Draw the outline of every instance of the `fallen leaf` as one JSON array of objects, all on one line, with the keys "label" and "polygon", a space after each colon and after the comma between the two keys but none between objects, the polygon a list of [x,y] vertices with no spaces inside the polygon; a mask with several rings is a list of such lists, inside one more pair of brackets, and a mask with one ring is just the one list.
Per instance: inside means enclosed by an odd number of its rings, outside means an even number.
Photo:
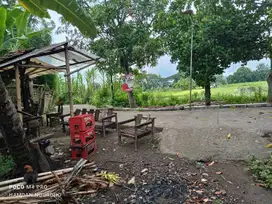
[{"label": "fallen leaf", "polygon": [[220,175],[224,173],[219,171],[215,173],[218,175]]},{"label": "fallen leaf", "polygon": [[227,136],[227,139],[230,139],[231,135],[231,134],[230,132]]},{"label": "fallen leaf", "polygon": [[265,185],[261,183],[257,183],[254,185],[261,187],[265,187]]},{"label": "fallen leaf", "polygon": [[148,169],[146,168],[142,170],[141,173],[144,173],[148,171]]},{"label": "fallen leaf", "polygon": [[211,166],[215,164],[215,162],[213,161],[209,163],[207,163],[207,166]]},{"label": "fallen leaf", "polygon": [[210,176],[206,173],[201,174],[204,176]]},{"label": "fallen leaf", "polygon": [[170,157],[168,157],[169,160],[174,161],[174,158]]},{"label": "fallen leaf", "polygon": [[135,177],[132,177],[128,182],[128,184],[132,184],[135,185],[136,181],[135,182]]},{"label": "fallen leaf", "polygon": [[206,198],[202,200],[206,203],[210,201],[210,199],[208,198]]},{"label": "fallen leaf", "polygon": [[196,190],[195,192],[201,195],[202,194],[204,193],[204,190]]},{"label": "fallen leaf", "polygon": [[205,179],[201,179],[201,182],[207,182],[209,180]]},{"label": "fallen leaf", "polygon": [[178,152],[176,152],[177,157],[180,158],[180,153]]},{"label": "fallen leaf", "polygon": [[272,148],[272,143],[271,143],[267,145],[266,148]]},{"label": "fallen leaf", "polygon": [[216,190],[215,195],[219,195],[223,192],[220,191],[217,191]]},{"label": "fallen leaf", "polygon": [[227,194],[226,190],[220,190],[221,194],[225,196]]}]

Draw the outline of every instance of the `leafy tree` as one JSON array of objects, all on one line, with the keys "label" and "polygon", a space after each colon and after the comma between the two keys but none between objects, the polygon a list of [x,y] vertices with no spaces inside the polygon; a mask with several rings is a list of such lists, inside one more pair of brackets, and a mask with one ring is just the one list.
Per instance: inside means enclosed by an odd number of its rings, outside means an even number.
[{"label": "leafy tree", "polygon": [[215,78],[215,86],[217,87],[218,86],[227,84],[227,81],[226,76],[225,78],[223,74],[219,75],[216,75]]},{"label": "leafy tree", "polygon": [[270,71],[270,67],[267,65],[263,63],[257,65],[257,69],[255,70],[255,74],[257,78],[258,81],[264,81],[268,78]]},{"label": "leafy tree", "polygon": [[[230,61],[225,49],[217,43],[212,34],[213,33],[222,29],[222,25],[227,20],[222,18],[215,12],[213,13],[206,9],[206,5],[199,7],[195,15],[188,15],[182,14],[182,10],[186,5],[186,1],[177,0],[172,3],[170,7],[169,12],[164,15],[162,13],[156,27],[161,31],[162,35],[165,39],[166,45],[169,49],[172,61],[178,61],[178,69],[184,72],[188,75],[189,74],[190,60],[190,44],[192,24],[194,28],[194,40],[193,63],[193,77],[197,84],[198,85],[204,87],[206,104],[210,106],[210,85],[215,79],[214,75],[218,74],[222,74],[224,69],[227,68]],[[227,12],[223,6],[221,12]]]},{"label": "leafy tree", "polygon": [[[179,81],[174,84],[174,88],[180,88],[182,90],[189,90],[190,86],[190,79],[188,78],[181,78]],[[196,88],[196,84],[193,80],[192,87],[192,88]]]},{"label": "leafy tree", "polygon": [[258,65],[256,70],[254,71],[253,71],[249,68],[245,67],[241,67],[235,72],[231,75],[230,74],[227,78],[228,83],[240,83],[249,82],[262,81],[266,80],[269,74],[270,70],[269,66],[263,63]]},{"label": "leafy tree", "polygon": [[[105,58],[108,66],[115,73],[127,73],[131,72],[132,68],[136,68],[140,69],[145,65],[149,65],[153,66],[157,63],[157,58],[163,54],[163,50],[161,48],[161,42],[154,31],[153,26],[153,22],[159,12],[164,11],[168,1],[164,0],[154,0],[150,1],[140,0],[133,1],[129,0],[115,0],[95,1],[93,6],[89,6],[91,1],[86,0],[83,1],[88,8],[90,13],[93,18],[98,30],[98,38],[91,43],[91,50],[101,57]],[[131,107],[135,107],[136,106],[133,92],[129,92],[129,99]],[[65,28],[67,34],[72,35],[76,34],[72,30],[68,30]],[[79,41],[83,38],[76,38],[75,45]]]},{"label": "leafy tree", "polygon": [[30,22],[30,17],[31,17],[30,13],[26,11],[21,7],[16,6],[11,8],[6,9],[0,6],[0,13],[2,13],[4,17],[3,22],[1,19],[2,29],[4,30],[0,29],[0,55],[3,55],[9,52],[15,51],[19,49],[34,48],[40,48],[43,46],[49,45],[51,42],[51,30],[53,29],[52,24],[48,23],[41,24],[38,29],[33,28]]},{"label": "leafy tree", "polygon": [[0,0],[0,7],[9,8],[13,7],[16,3],[16,0]]},{"label": "leafy tree", "polygon": [[252,82],[257,81],[257,78],[255,74],[250,68],[246,67],[241,67],[232,75],[228,76],[227,81],[228,79],[228,83],[237,83]]},{"label": "leafy tree", "polygon": [[[205,96],[206,104],[210,105],[210,83],[215,80],[214,75],[222,74],[224,69],[228,68],[231,62],[245,62],[249,60],[262,59],[267,52],[269,38],[269,34],[271,22],[267,21],[267,15],[269,7],[269,0],[265,0],[260,2],[252,1],[245,1],[235,0],[227,1],[211,0],[207,1],[201,0],[177,0],[172,2],[168,13],[161,15],[157,25],[165,39],[166,44],[173,61],[178,61],[178,69],[189,72],[190,52],[190,40],[192,24],[194,29],[193,71],[193,77],[199,85],[205,87]],[[181,10],[193,4],[196,9],[196,14],[192,15],[184,15]]]},{"label": "leafy tree", "polygon": [[185,78],[186,76],[186,74],[182,72],[179,72],[175,74],[165,78],[166,81],[173,81],[173,83],[177,83],[181,78]]}]

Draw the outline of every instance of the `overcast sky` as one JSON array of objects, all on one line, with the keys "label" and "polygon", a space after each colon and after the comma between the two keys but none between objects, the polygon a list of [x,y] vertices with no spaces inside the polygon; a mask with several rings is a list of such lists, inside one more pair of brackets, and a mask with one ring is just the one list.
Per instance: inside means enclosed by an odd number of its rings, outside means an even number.
[{"label": "overcast sky", "polygon": [[[167,77],[176,73],[178,73],[176,69],[177,65],[170,62],[170,56],[165,55],[160,58],[159,59],[157,65],[154,67],[149,67],[144,69],[148,71],[146,72],[149,73],[157,74],[163,77]],[[259,63],[264,63],[269,65],[270,61],[269,59],[263,59],[259,61],[249,61],[247,64],[248,67],[254,70]],[[56,35],[56,30],[55,29],[53,32],[53,43],[56,43],[66,41],[65,34]],[[226,68],[224,75],[228,76],[229,75],[236,71],[241,65],[242,64],[232,64],[227,70]],[[60,26],[60,23],[59,19],[60,15],[53,11],[49,11],[51,18],[55,23],[56,24],[56,28]]]}]

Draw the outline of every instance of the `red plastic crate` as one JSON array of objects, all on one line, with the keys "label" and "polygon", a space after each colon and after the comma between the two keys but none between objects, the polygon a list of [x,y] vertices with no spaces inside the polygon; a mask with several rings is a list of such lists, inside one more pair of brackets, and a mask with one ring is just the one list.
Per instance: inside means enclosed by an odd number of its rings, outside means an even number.
[{"label": "red plastic crate", "polygon": [[90,129],[84,132],[72,133],[70,133],[71,137],[71,145],[83,146],[87,144],[89,144],[95,141],[96,137],[95,131],[92,129]]},{"label": "red plastic crate", "polygon": [[96,141],[92,143],[84,146],[83,147],[71,146],[72,159],[75,160],[82,158],[87,159],[88,159],[88,156],[92,154],[96,153],[97,149]]},{"label": "red plastic crate", "polygon": [[94,129],[95,125],[95,123],[94,118],[92,114],[83,114],[85,115],[80,115],[69,118],[69,122],[70,130],[71,133],[84,132],[90,129]]}]

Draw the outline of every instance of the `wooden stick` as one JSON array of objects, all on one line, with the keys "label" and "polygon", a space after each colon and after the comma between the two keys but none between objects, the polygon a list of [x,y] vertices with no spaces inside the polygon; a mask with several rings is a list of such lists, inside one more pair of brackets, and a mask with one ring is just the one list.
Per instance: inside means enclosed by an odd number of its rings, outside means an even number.
[{"label": "wooden stick", "polygon": [[[43,177],[39,177],[38,176],[37,181],[41,181],[53,178],[55,176],[52,174],[50,175],[48,175]],[[5,190],[9,190],[12,188],[9,186],[5,186],[0,188],[0,192],[7,191]],[[21,183],[11,184],[14,185],[19,185],[17,186],[22,185],[26,185],[26,182],[19,182]],[[61,172],[56,173],[59,175],[60,175],[64,174]]]},{"label": "wooden stick", "polygon": [[[24,177],[20,177],[18,178],[17,178],[0,182],[0,186],[3,186],[12,184],[20,182],[24,180]],[[57,173],[62,172],[63,174],[67,173],[71,173],[69,172],[73,171],[73,167],[69,168],[53,171]],[[52,174],[51,170],[50,172],[45,172],[38,174],[38,177],[48,175],[52,175]],[[95,167],[95,162],[90,162],[92,163],[88,163],[83,166],[84,167]]]},{"label": "wooden stick", "polygon": [[92,194],[97,192],[97,190],[90,190],[86,191],[82,191],[76,192],[67,193],[67,194],[72,195],[81,195]]},{"label": "wooden stick", "polygon": [[[0,201],[5,201],[20,200],[25,200],[31,198],[41,198],[38,194],[37,196],[31,195],[25,195],[23,196],[16,196],[4,197],[0,197]],[[42,197],[44,198],[48,198],[50,197]],[[50,198],[53,198],[52,195]]]},{"label": "wooden stick", "polygon": [[80,161],[74,166],[73,170],[67,178],[65,182],[64,181],[64,185],[65,187],[69,186],[69,185],[71,182],[78,174],[84,166],[84,165],[87,161],[88,160],[80,159]]},{"label": "wooden stick", "polygon": [[[21,94],[21,83],[20,76],[19,67],[16,63],[15,67],[15,71],[16,87],[16,91],[17,107],[18,111],[22,111],[22,107]],[[23,118],[22,114],[19,114],[19,117],[22,122],[23,120]]]},{"label": "wooden stick", "polygon": [[61,190],[62,195],[63,195],[67,194],[65,192],[65,188],[64,190],[63,185],[60,180],[60,179],[56,173],[54,172],[52,172],[58,183]]}]

